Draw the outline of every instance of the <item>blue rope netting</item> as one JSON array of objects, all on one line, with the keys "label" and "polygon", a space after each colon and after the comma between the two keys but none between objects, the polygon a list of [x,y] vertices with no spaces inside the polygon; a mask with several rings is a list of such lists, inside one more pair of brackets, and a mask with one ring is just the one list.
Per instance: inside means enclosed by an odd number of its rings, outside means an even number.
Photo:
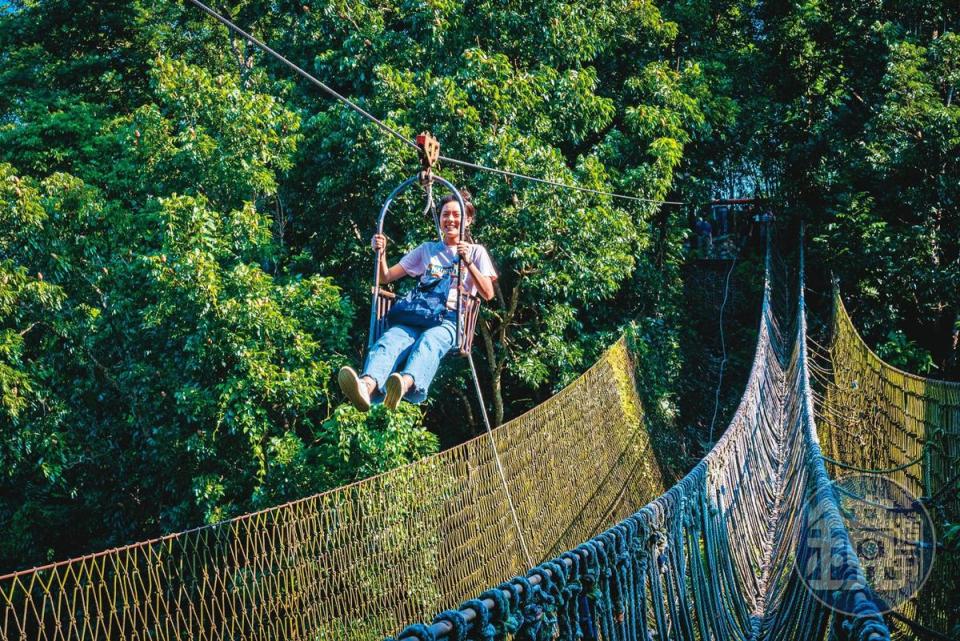
[{"label": "blue rope netting", "polygon": [[[396,637],[396,641],[503,641],[510,638],[522,641],[635,641],[713,639],[718,641],[827,639],[885,641],[891,637],[867,583],[830,487],[816,434],[806,355],[806,327],[802,252],[799,296],[793,349],[788,356],[777,319],[771,308],[770,253],[768,249],[761,322],[756,353],[744,396],[727,431],[708,454],[677,484],[636,513],[583,544],[463,604],[458,610],[443,612],[430,627],[420,624],[407,627]],[[801,572],[827,550],[832,562],[830,580],[838,587],[825,596]],[[817,506],[819,521],[811,524],[810,505]],[[814,534],[825,540],[815,546]]]}]

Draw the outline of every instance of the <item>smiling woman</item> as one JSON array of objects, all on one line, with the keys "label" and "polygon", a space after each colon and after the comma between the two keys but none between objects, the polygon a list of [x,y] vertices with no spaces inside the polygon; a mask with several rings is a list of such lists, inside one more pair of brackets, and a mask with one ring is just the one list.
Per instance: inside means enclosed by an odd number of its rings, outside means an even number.
[{"label": "smiling woman", "polygon": [[424,243],[402,257],[398,263],[389,267],[386,255],[386,237],[380,232],[372,237],[372,246],[378,255],[379,280],[384,284],[409,276],[420,280],[408,295],[393,306],[387,318],[389,329],[383,333],[369,351],[362,374],[358,376],[351,367],[342,367],[337,379],[342,390],[354,406],[363,411],[368,410],[372,401],[382,395],[383,405],[395,410],[402,398],[416,404],[425,400],[441,359],[457,345],[457,324],[458,292],[471,297],[479,295],[487,301],[494,297],[493,283],[497,274],[489,255],[482,245],[471,243],[468,231],[476,215],[471,194],[465,189],[460,191],[467,217],[462,221],[460,203],[452,193],[440,201],[440,220],[441,240]]}]

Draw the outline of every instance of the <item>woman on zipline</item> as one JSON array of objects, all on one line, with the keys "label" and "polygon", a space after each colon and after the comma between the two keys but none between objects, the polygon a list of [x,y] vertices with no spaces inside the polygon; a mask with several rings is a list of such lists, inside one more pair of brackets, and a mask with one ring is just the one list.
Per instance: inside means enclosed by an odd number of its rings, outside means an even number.
[{"label": "woman on zipline", "polygon": [[[385,235],[375,234],[372,239],[372,248],[380,253],[379,276],[382,283],[389,283],[405,276],[420,278],[419,283],[407,298],[396,303],[388,316],[389,327],[369,351],[363,371],[359,376],[351,367],[342,367],[338,375],[338,382],[343,392],[353,405],[362,411],[368,411],[372,400],[383,394],[383,405],[395,410],[401,399],[420,404],[425,399],[442,357],[457,345],[456,320],[457,316],[458,262],[463,261],[463,294],[490,300],[494,295],[494,281],[498,276],[484,246],[471,243],[469,233],[460,238],[460,206],[452,193],[440,201],[440,221],[442,240],[424,243],[402,257],[398,264],[388,267]],[[460,192],[466,207],[466,229],[473,223],[475,212],[470,193],[465,189]]]}]

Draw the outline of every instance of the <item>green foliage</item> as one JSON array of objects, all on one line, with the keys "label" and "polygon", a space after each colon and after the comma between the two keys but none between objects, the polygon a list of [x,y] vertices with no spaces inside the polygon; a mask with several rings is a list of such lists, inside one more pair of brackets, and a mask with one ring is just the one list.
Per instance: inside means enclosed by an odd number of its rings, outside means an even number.
[{"label": "green foliage", "polygon": [[673,426],[678,413],[678,407],[675,392],[677,388],[677,378],[680,374],[679,341],[677,331],[668,327],[661,321],[646,319],[628,325],[626,331],[629,346],[637,364],[635,372],[638,388],[642,393],[643,404],[649,414],[662,426]]},{"label": "green foliage", "polygon": [[960,16],[956,3],[926,1],[829,2],[806,0],[770,3],[753,0],[699,0],[665,3],[662,13],[679,25],[676,62],[697,61],[709,97],[693,92],[709,122],[695,131],[697,145],[686,153],[680,173],[681,188],[707,195],[710,187],[734,194],[743,183],[772,200],[781,219],[805,219],[813,246],[811,284],[825,289],[832,273],[858,306],[858,321],[874,344],[881,344],[890,331],[901,331],[931,356],[941,376],[955,377],[960,371],[955,327],[960,313],[956,284],[960,267],[960,194],[956,176],[960,175],[960,106],[957,102]]},{"label": "green foliage", "polygon": [[[468,399],[464,368],[450,363],[435,387],[428,413],[412,408],[363,416],[340,406],[330,381],[337,366],[358,360],[364,344],[372,258],[367,241],[380,201],[397,182],[417,170],[410,150],[277,67],[191,7],[160,0],[116,0],[78,5],[66,0],[40,0],[0,14],[0,300],[0,455],[4,467],[0,519],[9,534],[0,544],[0,568],[19,566],[221,519],[381,472],[437,450],[436,431],[447,441],[477,429],[478,407]],[[474,3],[323,0],[281,7],[258,0],[221,4],[218,8],[409,136],[428,128],[443,141],[444,153],[597,189],[614,189],[656,199],[669,195],[687,146],[730,118],[734,108],[711,95],[712,72],[694,60],[674,65],[670,53],[679,31],[653,3],[632,0]],[[489,248],[500,272],[497,299],[484,307],[475,354],[497,423],[527,407],[582,371],[628,319],[667,324],[679,293],[683,214],[442,166],[440,172],[474,191],[479,212],[474,236]],[[417,196],[398,201],[388,221],[391,259],[433,235]]]},{"label": "green foliage", "polygon": [[331,485],[339,485],[380,473],[433,453],[437,450],[437,437],[424,429],[422,424],[423,414],[416,406],[404,403],[395,411],[389,411],[381,405],[375,405],[367,415],[346,404],[338,408],[328,420],[324,422],[318,435],[319,445],[325,465],[331,468]]},{"label": "green foliage", "polygon": [[[220,519],[329,487],[344,475],[325,468],[317,453],[320,431],[334,406],[329,378],[348,347],[353,307],[330,278],[280,270],[284,249],[275,232],[277,178],[291,166],[300,119],[273,96],[254,91],[234,73],[214,73],[147,48],[129,56],[119,69],[106,70],[96,51],[104,44],[86,35],[100,21],[119,23],[147,7],[115,6],[70,28],[58,2],[2,17],[4,38],[20,38],[3,73],[2,158],[20,167],[0,163],[0,428],[5,435],[0,455],[5,470],[0,515],[8,533],[0,545],[0,566],[9,569]],[[128,25],[111,33],[118,48],[130,47]],[[74,36],[53,44],[39,33],[44,28]],[[62,46],[89,65],[68,65]],[[83,80],[102,82],[104,91],[89,91]],[[403,452],[401,445],[382,460],[395,463]],[[117,72],[137,79],[130,85],[115,80]],[[28,67],[46,81],[30,82]],[[142,31],[132,41],[143,48]],[[70,537],[59,534],[71,522]]]},{"label": "green foliage", "polygon": [[287,432],[270,437],[266,446],[266,467],[264,479],[253,498],[253,504],[258,507],[267,507],[292,498],[309,495],[321,488],[335,488],[401,466],[434,453],[438,450],[437,437],[423,427],[423,412],[414,405],[403,404],[397,411],[390,411],[378,405],[365,415],[347,404],[339,406],[326,421],[313,428],[313,438],[306,442],[293,432]]},{"label": "green foliage", "polygon": [[[274,486],[305,486],[303,479],[282,477],[272,458],[282,458],[296,441],[305,446],[325,419],[331,403],[328,386],[336,350],[344,349],[352,310],[328,278],[274,277],[253,261],[271,248],[270,231],[252,204],[225,215],[210,209],[204,197],[178,196],[149,199],[135,220],[123,215],[95,189],[66,174],[55,174],[38,184],[14,177],[5,165],[7,193],[23,193],[20,200],[5,199],[4,218],[34,221],[5,235],[5,245],[18,245],[17,264],[4,263],[2,300],[4,432],[14,435],[3,452],[7,484],[30,487],[31,501],[11,497],[2,507],[24,530],[7,541],[13,558],[36,558],[41,549],[15,546],[57,538],[56,523],[67,517],[92,541],[113,542],[118,521],[136,529],[120,533],[127,536],[228,517],[248,508],[266,489],[269,468]],[[41,508],[61,495],[69,504],[51,513]]]},{"label": "green foliage", "polygon": [[929,352],[917,346],[914,342],[909,340],[903,332],[896,330],[888,332],[885,341],[877,345],[877,353],[883,360],[900,369],[925,375],[929,375],[936,367]]},{"label": "green foliage", "polygon": [[944,533],[939,542],[949,551],[954,553],[960,550],[960,524],[955,524],[947,523]]},{"label": "green foliage", "polygon": [[[934,2],[901,2],[891,0],[872,3],[794,2],[768,6],[763,16],[772,45],[765,52],[771,68],[781,78],[770,114],[771,154],[780,170],[782,194],[794,214],[807,217],[822,266],[839,277],[844,293],[854,297],[861,315],[858,320],[875,343],[884,343],[898,354],[887,332],[901,332],[931,357],[943,375],[956,376],[959,364],[954,331],[960,307],[957,291],[960,247],[957,176],[960,172],[960,107],[956,102],[958,41],[956,5]],[[907,358],[914,365],[926,367],[923,362]]]},{"label": "green foliage", "polygon": [[156,95],[156,104],[145,105],[134,112],[127,126],[127,141],[135,146],[137,153],[133,161],[141,168],[144,187],[161,192],[194,190],[199,186],[212,201],[235,207],[253,195],[274,195],[277,189],[277,173],[290,169],[298,138],[299,120],[296,114],[282,107],[273,96],[244,91],[237,76],[225,73],[214,76],[206,70],[159,56],[148,74]]}]

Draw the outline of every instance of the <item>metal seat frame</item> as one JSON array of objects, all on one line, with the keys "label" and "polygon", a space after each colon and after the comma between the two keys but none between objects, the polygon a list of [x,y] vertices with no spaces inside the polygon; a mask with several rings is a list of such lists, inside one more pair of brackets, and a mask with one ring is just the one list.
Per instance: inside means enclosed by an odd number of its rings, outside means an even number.
[{"label": "metal seat frame", "polygon": [[[374,284],[371,294],[371,310],[367,348],[368,352],[388,328],[387,316],[396,298],[396,294],[383,288],[380,282],[380,262],[384,250],[377,250],[374,269]],[[456,332],[457,340],[456,349],[461,357],[470,355],[480,308],[480,298],[464,293],[461,286],[457,288]],[[466,225],[466,207],[462,197],[453,184],[438,175],[428,175],[426,183],[427,195],[427,210],[433,209],[432,186],[434,181],[440,184],[453,194],[460,208],[460,238],[464,237]],[[377,224],[377,233],[382,234],[386,216],[393,201],[403,192],[415,183],[423,181],[423,174],[418,174],[407,179],[391,192],[380,211]],[[463,283],[464,270],[462,261],[458,261],[458,283]]]},{"label": "metal seat frame", "polygon": [[[459,332],[459,338],[457,348],[458,356],[466,356],[471,353],[481,302],[478,297],[465,295],[462,300],[462,326]],[[374,308],[372,312],[373,320],[371,332],[368,342],[368,351],[389,327],[387,317],[392,306],[396,299],[396,293],[381,287],[372,289],[374,297]]]}]

